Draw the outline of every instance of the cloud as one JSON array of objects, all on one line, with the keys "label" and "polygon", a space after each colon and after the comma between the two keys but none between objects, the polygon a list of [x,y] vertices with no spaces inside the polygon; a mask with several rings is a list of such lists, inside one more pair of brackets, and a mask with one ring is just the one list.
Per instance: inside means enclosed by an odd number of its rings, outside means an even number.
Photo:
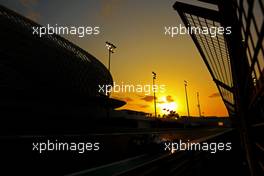
[{"label": "cloud", "polygon": [[221,93],[217,92],[212,94],[209,96],[209,98],[213,98],[220,97],[220,94]]},{"label": "cloud", "polygon": [[172,96],[169,95],[167,96],[166,97],[167,102],[171,103],[169,102],[174,102],[174,98],[173,100]]},{"label": "cloud", "polygon": [[127,97],[123,99],[124,101],[129,102],[133,101],[133,99],[129,97]]},{"label": "cloud", "polygon": [[143,98],[145,96],[142,94],[136,94],[139,98]]},{"label": "cloud", "polygon": [[122,98],[124,97],[115,96],[113,96],[111,97],[117,99],[122,100],[128,102],[135,101],[131,98],[129,97]]},{"label": "cloud", "polygon": [[148,105],[137,105],[141,108],[148,108],[150,106]]},{"label": "cloud", "polygon": [[144,97],[140,99],[143,100],[147,102],[150,102],[154,100],[154,96],[145,95],[147,96]]}]

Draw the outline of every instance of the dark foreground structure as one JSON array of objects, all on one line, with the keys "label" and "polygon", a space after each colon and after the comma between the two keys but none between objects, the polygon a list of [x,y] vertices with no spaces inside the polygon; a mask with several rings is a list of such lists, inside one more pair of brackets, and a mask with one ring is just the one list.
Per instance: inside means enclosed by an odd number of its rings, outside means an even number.
[{"label": "dark foreground structure", "polygon": [[[202,7],[176,2],[174,6],[186,26],[220,26],[232,28],[232,34],[215,36],[191,34],[191,36],[212,76],[218,88],[232,120],[233,128],[200,126],[193,123],[179,123],[165,119],[158,120],[139,118],[134,118],[135,112],[127,111],[132,118],[112,118],[110,111],[117,107],[123,106],[124,102],[112,99],[98,92],[98,85],[112,84],[113,80],[110,73],[96,58],[72,43],[57,35],[47,35],[40,37],[32,35],[32,26],[40,26],[34,22],[0,5],[0,122],[0,135],[1,173],[8,175],[63,175],[80,176],[117,175],[121,176],[172,175],[200,175],[207,176],[237,175],[254,176],[263,175],[264,162],[263,121],[264,116],[263,81],[264,77],[263,44],[264,29],[263,22],[263,2],[255,0],[223,0],[215,1],[205,0],[215,5],[215,10],[208,9],[207,5]],[[179,143],[180,138],[185,142],[190,141],[209,144],[224,143],[232,143],[232,150],[214,152],[197,150],[172,152],[164,150],[164,142],[170,142]],[[96,150],[90,150],[82,153],[82,145],[85,141],[96,145]],[[79,145],[78,149],[69,151],[67,147],[71,142]],[[38,144],[46,149],[41,152],[33,147]],[[56,151],[53,146],[61,144],[66,147]]]},{"label": "dark foreground structure", "polygon": [[[41,37],[37,35],[33,35],[33,27],[40,27],[40,25],[0,5],[1,24],[0,35],[1,42],[0,49],[0,98],[1,96],[0,104],[1,116],[5,123],[2,123],[1,130],[8,133],[13,131],[37,130],[42,128],[48,130],[56,129],[59,126],[66,129],[74,126],[79,127],[76,122],[80,121],[79,125],[88,118],[91,121],[95,119],[106,118],[109,110],[123,105],[126,103],[108,97],[99,91],[99,85],[113,85],[112,76],[105,66],[90,54],[67,40],[57,35],[45,35]],[[8,131],[4,130],[8,127]]]},{"label": "dark foreground structure", "polygon": [[234,127],[240,133],[241,145],[250,175],[264,175],[264,39],[264,2],[261,0],[220,0],[216,1],[210,0],[199,0],[215,6],[215,10],[211,9],[205,3],[204,7],[191,5],[179,2],[174,3],[174,8],[180,16],[186,27],[197,27],[201,28],[220,27],[231,27],[231,34],[217,35],[213,37],[209,35],[194,33],[190,34],[193,40],[216,85],[227,108]]}]

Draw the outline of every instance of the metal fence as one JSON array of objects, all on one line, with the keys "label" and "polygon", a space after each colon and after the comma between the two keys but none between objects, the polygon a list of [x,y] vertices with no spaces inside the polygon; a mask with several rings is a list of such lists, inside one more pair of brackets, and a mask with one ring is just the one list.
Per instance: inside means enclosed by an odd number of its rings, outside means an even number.
[{"label": "metal fence", "polygon": [[[232,32],[230,35],[225,34],[213,36],[197,33],[190,33],[191,36],[215,83],[226,106],[235,128],[239,131],[243,149],[251,175],[263,175],[264,171],[264,138],[263,134],[264,122],[264,32],[264,2],[261,0],[232,0],[228,1],[224,0],[215,1],[209,0],[200,0],[206,3],[204,6],[198,6],[177,2],[174,5],[174,9],[177,11],[186,27],[202,28],[219,27],[227,28],[231,26]],[[209,7],[207,3],[218,8],[213,9]]]}]

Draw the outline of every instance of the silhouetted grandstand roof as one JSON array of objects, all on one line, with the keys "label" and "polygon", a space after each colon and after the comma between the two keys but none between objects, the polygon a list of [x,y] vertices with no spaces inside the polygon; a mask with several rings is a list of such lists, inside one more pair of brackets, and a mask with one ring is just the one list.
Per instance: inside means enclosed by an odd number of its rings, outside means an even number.
[{"label": "silhouetted grandstand roof", "polygon": [[[112,85],[113,81],[110,73],[104,65],[93,56],[79,47],[64,38],[54,34],[52,35],[44,35],[40,37],[37,35],[32,35],[33,30],[32,27],[40,26],[40,25],[0,5],[1,26],[0,31],[1,44],[0,51],[1,56],[0,63],[1,82],[0,83],[1,89],[4,89],[12,95],[16,92],[21,92],[21,95],[32,96],[42,96],[48,98],[52,97],[53,99],[56,97],[66,99],[70,97],[87,97],[106,96],[101,93],[100,94],[98,85]],[[6,94],[5,91],[1,91],[2,94]]]}]

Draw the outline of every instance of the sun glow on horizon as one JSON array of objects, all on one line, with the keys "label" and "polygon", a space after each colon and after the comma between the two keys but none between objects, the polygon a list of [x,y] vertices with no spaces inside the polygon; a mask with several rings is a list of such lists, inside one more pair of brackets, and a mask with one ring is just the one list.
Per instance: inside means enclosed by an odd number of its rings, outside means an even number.
[{"label": "sun glow on horizon", "polygon": [[166,97],[167,96],[162,96],[160,99],[160,103],[159,101],[157,108],[158,106],[160,114],[164,114],[166,115],[170,113],[170,111],[176,111],[177,113],[178,109],[178,103],[174,101],[168,101]]}]

